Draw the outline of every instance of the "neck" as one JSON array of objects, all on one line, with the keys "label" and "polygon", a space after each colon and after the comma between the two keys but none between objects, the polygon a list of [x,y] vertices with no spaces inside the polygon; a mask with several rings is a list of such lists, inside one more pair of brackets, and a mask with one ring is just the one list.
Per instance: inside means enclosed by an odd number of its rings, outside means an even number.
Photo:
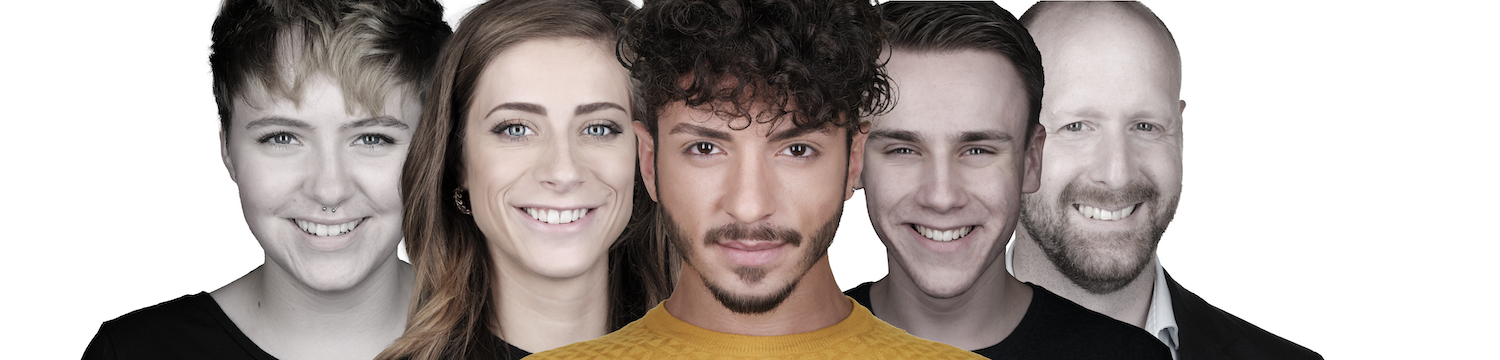
[{"label": "neck", "polygon": [[1024,228],[1017,230],[1012,265],[1016,278],[1043,286],[1058,295],[1091,310],[1099,312],[1117,320],[1144,328],[1154,286],[1155,260],[1154,256],[1144,269],[1126,286],[1114,292],[1103,294],[1094,294],[1076,285],[1055,267]]},{"label": "neck", "polygon": [[608,260],[607,255],[601,255],[595,264],[578,276],[560,279],[546,277],[527,270],[502,254],[495,254],[497,273],[493,297],[497,301],[496,310],[498,329],[491,329],[508,343],[532,353],[542,352],[576,342],[590,340],[606,334],[611,330],[608,321],[609,317]]},{"label": "neck", "polygon": [[371,358],[400,336],[405,327],[414,276],[410,266],[393,255],[351,288],[335,291],[323,291],[311,288],[267,257],[265,264],[243,277],[211,294],[236,326],[265,351],[283,359],[314,358]]},{"label": "neck", "polygon": [[888,255],[889,275],[872,285],[870,293],[872,309],[881,319],[918,337],[951,345],[967,350],[980,349],[998,344],[1014,330],[1024,316],[1031,301],[1032,289],[1005,272],[1004,257],[998,257],[983,269],[968,290],[948,298],[934,297],[925,292],[899,263]]},{"label": "neck", "polygon": [[708,330],[724,333],[757,336],[774,336],[804,333],[832,326],[849,317],[853,309],[853,303],[838,289],[826,254],[806,272],[790,295],[776,308],[768,312],[759,314],[741,314],[732,312],[716,299],[691,264],[684,262],[678,283],[672,295],[665,303],[667,311],[680,320]]}]

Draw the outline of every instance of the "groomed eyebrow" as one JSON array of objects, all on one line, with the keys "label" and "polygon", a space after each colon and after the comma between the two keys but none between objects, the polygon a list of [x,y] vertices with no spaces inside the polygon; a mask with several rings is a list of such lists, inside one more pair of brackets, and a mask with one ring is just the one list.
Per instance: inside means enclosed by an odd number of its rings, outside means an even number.
[{"label": "groomed eyebrow", "polygon": [[871,131],[868,138],[872,140],[879,139],[889,139],[899,141],[915,143],[920,143],[923,138],[924,137],[912,131],[904,130],[877,129]]},{"label": "groomed eyebrow", "polygon": [[963,143],[985,141],[989,141],[1010,142],[1013,138],[1011,135],[1005,132],[996,130],[989,130],[987,131],[967,131],[960,134],[954,138],[954,142]]},{"label": "groomed eyebrow", "polygon": [[305,122],[298,120],[283,117],[271,116],[252,121],[247,124],[245,128],[248,130],[262,127],[275,126],[284,126],[308,129],[314,129],[315,127]]},{"label": "groomed eyebrow", "polygon": [[729,133],[697,125],[685,123],[681,123],[673,127],[669,134],[675,134],[684,133],[696,136],[709,138],[724,141],[730,141],[731,139]]},{"label": "groomed eyebrow", "polygon": [[609,102],[597,102],[593,103],[580,105],[575,109],[575,116],[582,115],[598,111],[609,109],[616,109],[628,113],[628,111],[621,105]]},{"label": "groomed eyebrow", "polygon": [[799,127],[785,130],[771,134],[769,137],[769,142],[777,142],[802,136],[811,133],[818,132],[816,133],[828,134],[832,133],[834,127],[826,127],[812,128]]},{"label": "groomed eyebrow", "polygon": [[408,129],[409,125],[394,118],[389,116],[379,116],[377,117],[369,118],[347,123],[339,128],[342,130],[346,130],[351,128],[370,127],[379,126],[390,127],[400,129]]},{"label": "groomed eyebrow", "polygon": [[513,110],[531,113],[544,116],[547,114],[545,107],[534,103],[514,102],[509,102],[500,104],[493,108],[486,116],[487,117],[494,112],[502,110]]}]

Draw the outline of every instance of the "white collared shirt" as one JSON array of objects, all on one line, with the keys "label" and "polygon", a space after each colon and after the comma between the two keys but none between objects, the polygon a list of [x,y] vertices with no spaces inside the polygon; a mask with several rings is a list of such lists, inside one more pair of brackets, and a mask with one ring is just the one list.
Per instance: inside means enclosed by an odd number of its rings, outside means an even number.
[{"label": "white collared shirt", "polygon": [[[1171,298],[1166,280],[1164,269],[1158,256],[1155,262],[1155,276],[1153,289],[1144,330],[1152,334],[1170,349],[1174,360],[1178,358],[1178,328],[1172,306]],[[1008,273],[1014,275],[1013,260],[1015,238],[1006,245],[1005,267]]]}]

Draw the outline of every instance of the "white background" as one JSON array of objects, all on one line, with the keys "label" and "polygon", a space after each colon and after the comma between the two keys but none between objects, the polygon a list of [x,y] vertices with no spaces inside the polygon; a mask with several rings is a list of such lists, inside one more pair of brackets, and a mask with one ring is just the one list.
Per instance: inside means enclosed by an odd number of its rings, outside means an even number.
[{"label": "white background", "polygon": [[[1455,7],[1288,1],[1222,2],[1148,1],[1175,34],[1183,56],[1186,111],[1185,187],[1178,213],[1160,248],[1161,259],[1180,282],[1217,306],[1332,358],[1438,358],[1481,355],[1495,335],[1494,264],[1500,236],[1483,229],[1497,223],[1496,159],[1497,47],[1496,4],[1478,2]],[[0,265],[0,350],[8,358],[77,358],[102,321],[181,295],[216,289],[262,263],[262,253],[243,221],[236,190],[219,158],[216,115],[207,60],[210,27],[218,1],[30,1],[9,3],[0,18],[3,54],[0,58],[0,130],[0,242],[5,252]],[[850,201],[830,256],[844,288],[885,275],[884,250],[869,228],[861,195]],[[449,2],[450,25],[475,2]],[[1001,1],[1002,6],[1020,15],[1032,1]]]}]

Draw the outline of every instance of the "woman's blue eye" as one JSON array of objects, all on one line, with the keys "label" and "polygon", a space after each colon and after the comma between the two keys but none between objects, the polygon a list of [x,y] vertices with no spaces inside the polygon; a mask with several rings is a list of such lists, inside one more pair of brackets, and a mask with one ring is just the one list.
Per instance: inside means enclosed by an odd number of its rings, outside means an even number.
[{"label": "woman's blue eye", "polygon": [[358,137],[356,141],[356,145],[363,145],[372,146],[384,144],[389,144],[395,142],[388,137],[376,134],[365,134]]},{"label": "woman's blue eye", "polygon": [[289,144],[293,141],[292,137],[288,134],[279,134],[271,137],[271,142],[278,144]]},{"label": "woman's blue eye", "polygon": [[600,124],[596,125],[590,125],[584,129],[584,134],[592,136],[601,137],[616,134],[617,132],[616,130],[605,125]]},{"label": "woman's blue eye", "polygon": [[535,134],[529,127],[523,125],[517,124],[512,124],[503,127],[499,133],[509,136],[518,137]]}]

